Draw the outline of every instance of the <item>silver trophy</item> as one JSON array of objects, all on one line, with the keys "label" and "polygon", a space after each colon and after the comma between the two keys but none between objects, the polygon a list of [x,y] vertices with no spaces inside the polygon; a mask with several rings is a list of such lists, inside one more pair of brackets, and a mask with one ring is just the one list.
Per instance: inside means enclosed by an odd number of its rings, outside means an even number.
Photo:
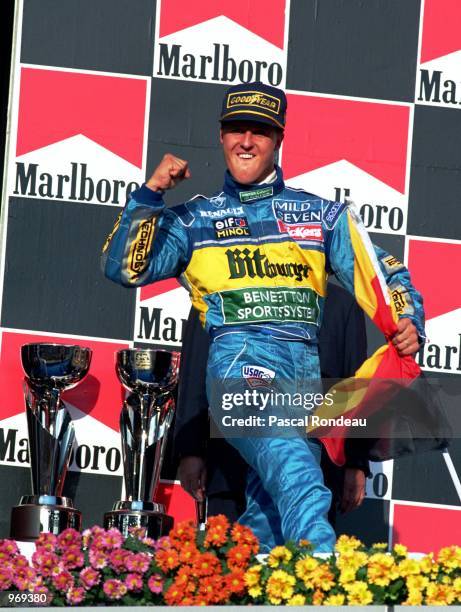
[{"label": "silver trophy", "polygon": [[123,405],[120,417],[120,427],[124,472],[125,500],[115,502],[112,511],[105,514],[104,525],[106,529],[116,527],[127,537],[130,527],[144,527],[149,537],[156,538],[169,532],[173,525],[173,518],[165,513],[165,507],[154,500],[166,447],[167,436],[174,414],[174,399],[172,394],[177,383],[179,370],[180,353],[161,350],[136,348],[118,351],[116,358],[116,370],[121,383],[130,393]]},{"label": "silver trophy", "polygon": [[32,495],[23,496],[18,506],[13,507],[11,517],[11,535],[13,539],[30,541],[36,539],[41,532],[49,532],[57,534],[69,527],[79,530],[81,526],[81,513],[73,507],[72,500],[62,494],[75,434],[71,417],[61,397],[62,392],[75,386],[86,376],[90,366],[92,350],[80,346],[43,343],[22,345],[21,350],[22,365],[26,376],[24,384],[32,483]]}]

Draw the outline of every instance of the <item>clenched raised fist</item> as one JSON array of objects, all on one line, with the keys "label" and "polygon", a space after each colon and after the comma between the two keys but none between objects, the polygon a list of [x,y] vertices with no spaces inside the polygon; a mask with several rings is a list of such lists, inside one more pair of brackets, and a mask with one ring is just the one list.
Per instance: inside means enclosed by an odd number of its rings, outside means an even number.
[{"label": "clenched raised fist", "polygon": [[155,191],[172,189],[184,180],[190,178],[191,174],[188,166],[188,162],[177,157],[171,154],[165,154],[160,163],[153,173],[149,180],[146,182],[146,186]]}]

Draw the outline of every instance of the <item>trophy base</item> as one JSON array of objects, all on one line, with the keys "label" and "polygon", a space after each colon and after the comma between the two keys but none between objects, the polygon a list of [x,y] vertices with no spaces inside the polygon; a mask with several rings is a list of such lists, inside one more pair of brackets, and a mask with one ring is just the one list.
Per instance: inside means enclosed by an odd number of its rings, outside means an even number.
[{"label": "trophy base", "polygon": [[[168,515],[163,512],[155,510],[139,509],[135,509],[139,502],[131,502],[132,507],[130,509],[127,502],[117,502],[114,506],[114,510],[104,514],[104,529],[116,528],[121,532],[124,537],[128,537],[130,528],[135,527],[141,527],[146,529],[146,535],[151,538],[155,539],[168,534],[173,527],[174,522],[173,517]],[[121,505],[125,507],[122,509],[116,509]]]},{"label": "trophy base", "polygon": [[21,499],[21,504],[12,508],[11,517],[10,537],[15,540],[24,541],[33,541],[37,539],[41,532],[48,532],[57,535],[68,528],[72,528],[81,531],[82,517],[81,512],[72,507],[67,507],[60,505],[49,504],[23,503]]}]

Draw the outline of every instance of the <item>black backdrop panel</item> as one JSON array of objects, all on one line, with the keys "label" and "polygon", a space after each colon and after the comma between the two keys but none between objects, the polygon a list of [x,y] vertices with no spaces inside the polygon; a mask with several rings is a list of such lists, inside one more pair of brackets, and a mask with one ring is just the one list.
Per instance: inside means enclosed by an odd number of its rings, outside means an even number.
[{"label": "black backdrop panel", "polygon": [[133,2],[129,0],[80,0],[76,2],[49,0],[25,0],[22,38],[21,61],[25,63],[142,75],[151,75],[153,64],[153,49],[155,26],[155,0],[147,2]]},{"label": "black backdrop panel", "polygon": [[459,222],[461,191],[461,158],[460,153],[461,131],[461,119],[459,110],[416,105],[415,109],[409,204],[408,234],[460,240],[461,230]]},{"label": "black backdrop panel", "polygon": [[121,339],[131,339],[133,331],[135,293],[112,283],[102,276],[99,265],[99,255],[106,236],[111,229],[118,211],[116,207],[57,202],[24,198],[10,198],[8,232],[6,252],[5,282],[8,289],[3,296],[2,325],[6,327]]},{"label": "black backdrop panel", "polygon": [[380,0],[321,0],[292,0],[291,5],[287,74],[287,88],[322,93],[329,93],[398,101],[413,101],[414,93],[420,4],[419,0],[392,0],[384,2]]}]

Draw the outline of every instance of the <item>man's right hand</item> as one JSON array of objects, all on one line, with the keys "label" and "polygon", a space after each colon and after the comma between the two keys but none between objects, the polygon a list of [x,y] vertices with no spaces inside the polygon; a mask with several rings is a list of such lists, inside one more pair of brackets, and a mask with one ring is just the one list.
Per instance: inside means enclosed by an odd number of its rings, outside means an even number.
[{"label": "man's right hand", "polygon": [[205,501],[206,471],[205,461],[201,457],[195,456],[186,456],[181,459],[178,472],[181,485],[185,491],[189,493],[196,501],[201,502]]},{"label": "man's right hand", "polygon": [[188,166],[188,162],[177,157],[171,154],[165,154],[160,163],[153,173],[149,180],[146,182],[146,186],[155,191],[172,189],[178,185],[182,181],[191,177],[191,174]]}]

